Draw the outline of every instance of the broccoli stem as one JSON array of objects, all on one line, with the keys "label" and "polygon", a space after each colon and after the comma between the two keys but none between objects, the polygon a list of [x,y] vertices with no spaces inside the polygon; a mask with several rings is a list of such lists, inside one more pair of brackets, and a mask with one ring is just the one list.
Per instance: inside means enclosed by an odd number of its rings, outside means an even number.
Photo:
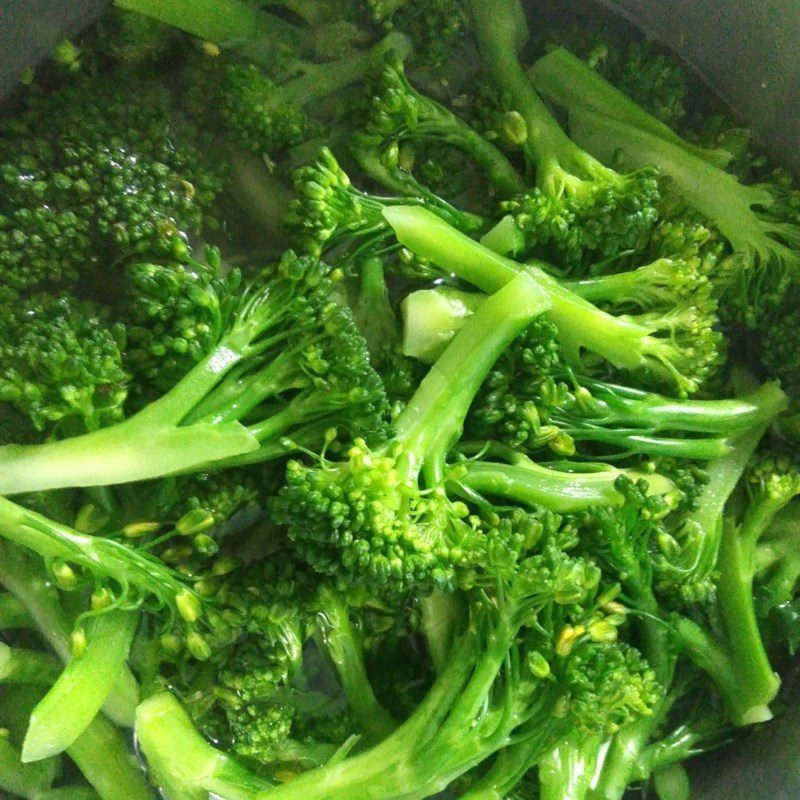
[{"label": "broccoli stem", "polygon": [[72,658],[46,695],[33,710],[22,748],[22,758],[26,763],[54,756],[71,746],[97,715],[118,679],[126,662],[138,621],[136,612],[111,610],[93,618],[86,625],[87,644],[85,650],[80,656]]},{"label": "broccoli stem", "polygon": [[354,314],[358,327],[365,339],[370,355],[375,363],[382,364],[398,346],[400,338],[396,316],[390,302],[383,261],[380,257],[371,257],[364,260],[360,267],[360,289],[357,302],[354,308]]},{"label": "broccoli stem", "polygon": [[[71,625],[65,616],[56,591],[42,570],[35,567],[29,558],[0,542],[0,583],[20,601],[34,622],[40,634],[65,664],[71,659],[70,633]],[[124,666],[104,706],[104,711],[116,724],[132,728],[139,699],[139,688],[136,680],[128,668]]]},{"label": "broccoli stem", "polygon": [[102,800],[155,800],[154,794],[141,768],[130,752],[126,740],[111,722],[102,715],[98,715],[68,749],[67,754],[76,765],[87,781],[96,791]]},{"label": "broccoli stem", "polygon": [[637,324],[608,314],[566,289],[536,263],[520,264],[494,252],[453,228],[428,210],[414,206],[391,206],[383,209],[383,214],[395,232],[399,241],[420,256],[488,293],[495,292],[519,274],[528,273],[549,296],[553,304],[547,315],[558,328],[561,342],[567,357],[576,362],[582,347],[602,356],[618,368],[631,369],[642,366],[644,350],[650,339],[648,330]]},{"label": "broccoli stem", "polygon": [[388,712],[378,701],[367,674],[361,639],[353,626],[346,602],[337,592],[324,587],[320,596],[321,615],[323,622],[323,637],[325,648],[337,671],[348,701],[349,706],[357,721],[371,741],[381,741],[398,726]]},{"label": "broccoli stem", "polygon": [[50,685],[57,679],[61,670],[60,662],[54,657],[47,653],[15,647],[11,647],[0,641],[0,685],[12,683]]},{"label": "broccoli stem", "polygon": [[626,472],[609,467],[597,472],[564,472],[540,465],[521,455],[513,465],[481,461],[473,461],[458,465],[454,473],[453,483],[456,491],[461,484],[474,492],[491,497],[498,497],[535,508],[543,507],[558,513],[573,513],[599,505],[620,506],[624,498],[615,490],[615,483],[620,474],[628,474],[633,481],[643,477],[648,483],[648,490],[655,494],[664,494],[676,490],[671,481],[659,475]]},{"label": "broccoli stem", "polygon": [[[544,725],[540,736],[531,736],[520,742],[504,749],[499,753],[489,770],[464,794],[458,800],[506,800],[514,788],[541,757],[546,747],[542,740],[557,736],[559,728],[563,730],[564,725]],[[578,800],[579,794],[554,794],[558,789],[540,778],[540,791],[542,800]],[[546,795],[549,786],[554,790],[552,796]],[[561,785],[559,790],[567,790],[567,786]],[[548,760],[551,755],[545,755],[543,759]]]},{"label": "broccoli stem", "polygon": [[14,596],[10,594],[0,594],[0,632],[11,629],[29,629],[35,627],[35,623],[23,604]]},{"label": "broccoli stem", "polygon": [[32,764],[26,764],[22,763],[19,752],[9,739],[8,731],[0,729],[0,790],[9,794],[29,800],[38,800],[51,786],[59,771],[59,759],[51,759]]},{"label": "broccoli stem", "polygon": [[523,26],[522,30],[526,30],[520,0],[470,0],[469,4],[473,15],[480,52],[485,62],[499,87],[508,95],[511,103],[524,119],[528,130],[527,148],[531,149],[537,161],[537,179],[539,183],[560,164],[580,163],[585,157],[563,131],[527,78],[517,55],[521,20]]},{"label": "broccoli stem", "polygon": [[729,522],[724,523],[718,563],[717,599],[727,633],[727,643],[736,678],[735,692],[725,698],[732,710],[733,722],[742,726],[772,718],[768,708],[777,695],[780,685],[780,679],[773,669],[759,628],[753,593],[753,580],[755,568],[755,544],[764,527],[760,520],[750,518],[746,520],[741,531]]},{"label": "broccoli stem", "polygon": [[404,445],[404,456],[409,462],[409,471],[419,471],[423,464],[430,481],[438,484],[444,476],[444,456],[461,433],[465,417],[474,398],[489,371],[505,348],[538,315],[550,306],[546,296],[532,279],[522,274],[487,299],[459,332],[442,355],[430,369],[396,423],[396,440]]},{"label": "broccoli stem", "polygon": [[684,141],[665,124],[651,115],[572,53],[563,48],[554,48],[532,66],[527,72],[527,77],[538,92],[553,101],[570,106],[581,106],[603,115],[613,118],[679,146],[721,168],[725,167],[731,160],[731,154],[724,150],[703,148]]},{"label": "broccoli stem", "polygon": [[42,792],[36,795],[35,800],[99,800],[100,797],[94,789],[89,786],[73,785],[71,786],[62,786]]},{"label": "broccoli stem", "polygon": [[438,589],[434,589],[429,596],[419,597],[422,627],[427,643],[432,663],[437,674],[444,668],[455,638],[455,633],[464,622],[465,608],[461,596]]},{"label": "broccoli stem", "polygon": [[250,800],[268,789],[269,783],[252,774],[228,756],[207,743],[196,730],[189,716],[172,694],[164,692],[146,699],[137,710],[136,735],[142,752],[147,761],[151,780],[171,800],[206,800],[211,793],[227,800]]}]

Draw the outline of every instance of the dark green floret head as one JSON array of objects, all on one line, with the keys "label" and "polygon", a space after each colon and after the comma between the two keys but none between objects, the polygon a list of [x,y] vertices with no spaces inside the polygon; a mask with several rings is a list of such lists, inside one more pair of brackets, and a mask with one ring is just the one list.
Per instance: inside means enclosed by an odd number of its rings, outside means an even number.
[{"label": "dark green floret head", "polygon": [[123,408],[128,392],[128,375],[124,366],[125,331],[123,327],[112,322],[104,311],[90,302],[67,294],[57,295],[35,294],[20,304],[9,304],[0,321],[0,400],[27,417],[34,429],[41,432],[67,434],[93,430],[118,421],[123,417]]}]

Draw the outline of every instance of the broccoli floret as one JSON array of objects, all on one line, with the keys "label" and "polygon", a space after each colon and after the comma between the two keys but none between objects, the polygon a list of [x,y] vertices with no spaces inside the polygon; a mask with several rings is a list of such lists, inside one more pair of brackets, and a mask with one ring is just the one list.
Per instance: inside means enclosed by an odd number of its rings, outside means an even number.
[{"label": "broccoli floret", "polygon": [[447,225],[444,220],[422,208],[389,206],[382,211],[400,241],[418,255],[485,291],[495,291],[519,272],[531,275],[549,295],[553,305],[547,316],[557,327],[559,340],[566,362],[575,368],[580,368],[582,351],[589,351],[607,360],[615,367],[650,376],[650,380],[672,385],[682,396],[696,391],[714,371],[723,356],[718,349],[720,340],[708,311],[688,303],[662,313],[648,312],[637,315],[616,317],[603,311],[577,295],[548,274],[546,267],[535,263],[522,264],[497,254]]},{"label": "broccoli floret", "polygon": [[19,293],[60,284],[70,284],[138,255],[183,258],[187,250],[186,237],[200,233],[209,204],[220,186],[212,171],[204,165],[193,145],[174,144],[165,91],[146,84],[130,87],[124,76],[78,79],[51,93],[32,89],[20,114],[5,121],[0,132],[0,175],[3,197],[0,207],[0,266],[5,287]]},{"label": "broccoli floret", "polygon": [[796,277],[799,263],[796,249],[800,240],[797,212],[796,192],[782,173],[761,184],[746,185],[688,145],[673,135],[663,137],[653,130],[652,118],[636,106],[633,112],[617,103],[603,103],[600,109],[586,99],[589,94],[597,95],[595,88],[601,79],[578,60],[561,59],[547,78],[549,94],[569,111],[571,132],[576,141],[606,163],[621,163],[627,168],[657,167],[670,180],[669,192],[715,225],[733,250],[733,255],[721,264],[716,277],[729,317],[753,328],[783,297],[790,282]]},{"label": "broccoli floret", "polygon": [[35,431],[64,436],[97,429],[122,420],[129,379],[123,356],[126,340],[124,327],[111,321],[104,310],[90,302],[65,294],[36,294],[19,303],[8,304],[0,321],[0,400],[23,415]]},{"label": "broccoli floret", "polygon": [[[410,719],[380,743],[362,753],[304,773],[286,785],[269,789],[275,799],[301,794],[308,799],[359,796],[366,790],[380,800],[400,796],[426,797],[437,793],[475,766],[508,746],[516,761],[533,764],[570,729],[607,731],[647,711],[660,695],[651,672],[636,651],[616,641],[619,617],[604,613],[597,568],[586,560],[570,557],[559,548],[560,535],[558,523],[515,557],[484,561],[468,617],[431,689]],[[180,778],[194,787],[226,794],[253,783],[230,772],[229,764],[184,725],[174,701],[163,696],[149,700],[139,710],[136,733],[157,780],[163,787]],[[189,760],[198,767],[189,773],[178,767]],[[163,747],[168,730],[172,747]]]},{"label": "broccoli floret", "polygon": [[302,252],[320,255],[340,245],[346,245],[352,258],[385,253],[391,232],[382,214],[383,209],[392,205],[417,204],[431,208],[461,231],[474,232],[483,226],[483,221],[471,214],[461,211],[425,189],[414,180],[414,187],[422,193],[412,197],[381,197],[369,195],[353,186],[350,179],[328,148],[322,148],[314,164],[299,168],[294,175],[296,197],[291,202],[283,223],[291,234],[295,247]]},{"label": "broccoli floret", "polygon": [[508,92],[516,111],[523,116],[527,130],[525,152],[536,166],[536,189],[501,206],[514,222],[489,233],[486,240],[501,253],[515,253],[541,247],[543,255],[571,270],[584,270],[593,259],[611,257],[637,246],[642,238],[647,236],[658,218],[659,186],[653,169],[643,169],[628,175],[622,175],[603,165],[569,139],[526,78],[516,54],[527,35],[523,12],[517,0],[499,0],[495,2],[476,2],[471,5],[482,55],[500,90]]},{"label": "broccoli floret", "polygon": [[486,301],[464,327],[424,379],[396,422],[393,436],[380,448],[372,448],[360,440],[348,451],[348,460],[337,464],[324,458],[312,467],[295,460],[288,465],[286,487],[281,491],[274,513],[286,526],[302,557],[317,570],[338,579],[344,585],[357,584],[398,594],[411,589],[453,585],[455,568],[467,563],[482,534],[463,503],[453,502],[447,496],[441,482],[447,453],[458,436],[471,400],[495,359],[520,330],[544,309],[542,294],[525,275]]},{"label": "broccoli floret", "polygon": [[502,152],[444,106],[415,90],[408,81],[401,61],[394,59],[386,63],[377,89],[371,101],[370,116],[363,131],[354,140],[354,154],[364,170],[378,181],[401,193],[418,193],[419,187],[406,165],[406,161],[416,161],[415,148],[438,144],[456,148],[466,154],[485,175],[491,187],[504,197],[524,191],[523,180]]},{"label": "broccoli floret", "polygon": [[[340,16],[342,9],[323,3],[310,2],[273,4],[275,12],[282,6],[300,21],[294,24],[275,14],[255,11],[242,2],[228,6],[224,24],[217,15],[214,3],[155,3],[126,0],[119,5],[153,17],[212,43],[199,70],[189,70],[190,93],[196,95],[190,104],[205,111],[212,122],[221,121],[224,129],[248,149],[268,155],[305,141],[320,133],[321,127],[308,114],[316,105],[356,83],[366,80],[378,71],[386,53],[397,51],[403,58],[410,50],[408,38],[394,31],[367,50],[357,50],[352,45],[357,37],[357,23]],[[217,99],[209,116],[209,94]],[[221,54],[217,45],[224,47],[227,51]]]},{"label": "broccoli floret", "polygon": [[770,375],[779,379],[786,392],[795,399],[800,397],[800,347],[797,342],[797,333],[800,328],[800,310],[796,299],[800,284],[789,286],[784,299],[764,320],[759,321],[759,328],[761,333],[760,358]]},{"label": "broccoli floret", "polygon": [[276,458],[298,447],[318,446],[341,429],[343,434],[371,437],[382,429],[386,403],[382,385],[369,362],[366,346],[347,309],[335,302],[331,295],[336,273],[319,261],[287,253],[280,262],[265,269],[230,302],[230,312],[218,344],[167,393],[121,423],[93,433],[33,447],[6,446],[0,454],[3,491],[10,494],[49,488],[106,485],[147,479],[226,463],[248,463]]},{"label": "broccoli floret", "polygon": [[414,45],[414,62],[428,72],[445,66],[467,37],[470,29],[467,11],[457,0],[366,0],[374,19],[386,26],[407,34]]},{"label": "broccoli floret", "polygon": [[149,400],[169,390],[216,347],[225,330],[225,323],[230,314],[230,305],[239,288],[241,276],[237,269],[224,274],[219,251],[208,248],[203,262],[190,258],[183,263],[173,262],[162,264],[135,262],[124,267],[118,300],[110,299],[116,318],[125,325],[126,343],[122,362],[133,377],[133,391]]}]

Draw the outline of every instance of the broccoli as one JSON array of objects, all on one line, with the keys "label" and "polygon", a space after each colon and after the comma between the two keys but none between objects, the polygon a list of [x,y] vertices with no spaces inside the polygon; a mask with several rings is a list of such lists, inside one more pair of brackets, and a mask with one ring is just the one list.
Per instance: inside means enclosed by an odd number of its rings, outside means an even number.
[{"label": "broccoli", "polygon": [[[392,32],[374,46],[361,52],[344,44],[345,55],[329,51],[343,48],[342,33],[355,32],[356,25],[345,19],[331,20],[331,9],[324,3],[304,1],[275,4],[300,17],[309,26],[291,24],[275,14],[255,10],[244,2],[229,3],[222,14],[212,2],[172,3],[133,0],[121,0],[120,7],[150,16],[226,49],[223,55],[215,48],[193,79],[200,82],[190,90],[200,95],[194,104],[207,109],[209,92],[219,98],[213,111],[225,130],[243,146],[258,153],[271,154],[314,137],[321,128],[306,113],[316,105],[353,84],[369,78],[378,71],[387,53],[397,52],[402,58],[409,54],[410,43],[402,33]],[[337,60],[325,60],[332,54]]]},{"label": "broccoli", "polygon": [[[37,446],[7,446],[0,451],[3,492],[15,493],[73,486],[97,486],[154,478],[238,458],[240,463],[276,458],[297,446],[317,445],[337,426],[368,437],[380,429],[386,404],[382,386],[369,363],[365,345],[348,311],[331,298],[331,285],[337,274],[319,261],[287,253],[280,262],[265,269],[231,304],[223,333],[215,347],[170,390],[129,419],[96,432]],[[145,440],[149,446],[144,452],[139,444]]]},{"label": "broccoli", "polygon": [[718,227],[734,252],[719,268],[717,280],[726,297],[726,305],[733,319],[752,327],[781,300],[798,270],[796,249],[800,240],[800,229],[797,222],[795,193],[782,175],[757,185],[746,185],[681,141],[660,135],[653,130],[654,121],[640,109],[630,109],[626,104],[601,102],[601,110],[584,98],[599,81],[598,76],[575,59],[561,58],[543,71],[547,94],[569,111],[571,132],[577,141],[607,163],[620,159],[628,167],[656,167],[670,179],[670,191]]},{"label": "broccoli", "polygon": [[359,439],[348,451],[348,459],[338,464],[322,457],[312,467],[295,460],[289,464],[286,480],[273,513],[284,525],[303,558],[319,572],[336,577],[346,586],[354,583],[401,593],[416,587],[427,588],[452,586],[454,569],[470,556],[471,540],[482,537],[464,504],[449,500],[442,485],[447,453],[458,436],[471,400],[500,352],[547,304],[543,292],[524,274],[489,298],[467,323],[420,384],[395,423],[392,437],[376,449]]},{"label": "broccoli", "polygon": [[124,326],[126,337],[123,353],[123,364],[132,377],[132,389],[136,395],[143,395],[148,399],[168,391],[217,346],[224,333],[232,299],[236,297],[241,277],[237,269],[224,274],[220,253],[209,247],[202,262],[189,256],[184,262],[150,263],[137,261],[125,266],[118,290],[118,298],[108,298],[115,319]]},{"label": "broccoli", "polygon": [[380,183],[401,193],[418,194],[419,186],[403,163],[412,156],[416,147],[437,143],[460,149],[483,171],[490,185],[503,197],[524,191],[524,181],[503,153],[450,111],[436,101],[421,94],[413,88],[406,77],[402,62],[396,59],[386,64],[377,90],[371,101],[370,115],[363,131],[356,136],[353,147],[355,157],[364,171]]},{"label": "broccoli", "polygon": [[32,87],[20,114],[3,121],[0,131],[0,176],[4,196],[0,209],[0,267],[5,288],[19,294],[59,285],[69,286],[94,274],[101,276],[114,265],[136,256],[183,258],[187,250],[187,237],[199,235],[206,221],[209,204],[219,190],[219,180],[192,145],[173,134],[166,91],[146,83],[132,83],[128,75],[108,75],[98,79],[80,76],[56,91],[45,92]]},{"label": "broccoli", "polygon": [[531,275],[550,296],[552,307],[546,316],[557,326],[559,339],[567,364],[579,366],[582,349],[603,357],[615,367],[642,373],[676,388],[681,395],[693,394],[713,373],[723,357],[719,350],[719,337],[713,327],[714,320],[700,308],[687,304],[661,314],[653,312],[629,316],[614,316],[599,309],[551,277],[545,269],[535,263],[522,264],[495,253],[449,226],[444,220],[423,208],[390,205],[383,208],[383,214],[402,243],[418,255],[485,291],[495,291],[520,272]]},{"label": "broccoli", "polygon": [[[540,542],[528,545],[527,555],[495,550],[495,561],[482,564],[475,601],[491,591],[494,602],[471,602],[469,622],[455,642],[438,677],[413,715],[384,741],[365,752],[304,773],[287,785],[261,789],[262,796],[353,797],[367,790],[376,798],[403,796],[422,798],[435,794],[477,764],[509,745],[533,761],[561,733],[575,726],[606,731],[649,709],[659,696],[652,673],[635,650],[617,642],[613,627],[620,621],[600,611],[599,572],[590,562],[570,557],[559,548],[559,524],[555,521],[540,529]],[[177,780],[228,796],[248,789],[248,778],[232,772],[234,765],[220,758],[182,722],[183,712],[172,697],[162,696],[140,706],[137,733],[158,782],[165,787]],[[170,730],[173,748],[155,745]],[[198,767],[189,774],[181,767],[190,760]],[[490,589],[500,581],[503,589]]]},{"label": "broccoli", "polygon": [[[565,364],[559,348],[556,328],[545,319],[536,320],[501,357],[475,400],[467,420],[466,435],[475,440],[491,440],[531,450],[548,448],[558,455],[572,455],[582,442],[659,456],[705,459],[719,458],[730,447],[725,438],[735,436],[742,428],[771,416],[771,408],[759,406],[759,395],[733,400],[674,400],[657,394],[603,381],[578,373]],[[445,288],[412,293],[404,301],[407,328],[412,325],[414,340],[405,344],[416,354],[434,353],[453,336],[464,320],[482,301],[481,295],[458,292]],[[717,434],[713,437],[696,438],[685,435],[694,433]],[[658,435],[666,431],[680,436]]]},{"label": "broccoli", "polygon": [[598,256],[608,258],[635,247],[642,237],[647,236],[658,218],[659,187],[655,172],[648,168],[624,176],[603,165],[570,140],[527,80],[516,55],[527,39],[527,28],[519,0],[499,0],[470,3],[482,56],[500,91],[507,92],[515,109],[524,119],[528,131],[524,146],[527,157],[536,165],[536,188],[502,205],[514,224],[502,223],[487,235],[486,243],[504,253],[516,253],[538,247],[545,248],[544,254],[567,268],[580,270]]},{"label": "broccoli", "polygon": [[0,321],[0,357],[4,366],[0,369],[0,401],[12,407],[25,417],[34,431],[64,435],[93,431],[119,421],[124,417],[124,407],[129,387],[129,375],[125,367],[123,354],[126,342],[125,327],[112,321],[106,311],[87,300],[81,300],[68,293],[40,293],[8,306]]},{"label": "broccoli", "polygon": [[483,220],[470,213],[459,210],[414,182],[414,187],[423,193],[418,197],[379,197],[370,195],[354,187],[329,148],[322,148],[313,164],[299,168],[294,174],[295,196],[283,221],[299,251],[318,256],[346,243],[353,259],[379,254],[389,248],[390,229],[382,215],[384,207],[416,203],[433,209],[459,230],[475,232],[483,228]]}]

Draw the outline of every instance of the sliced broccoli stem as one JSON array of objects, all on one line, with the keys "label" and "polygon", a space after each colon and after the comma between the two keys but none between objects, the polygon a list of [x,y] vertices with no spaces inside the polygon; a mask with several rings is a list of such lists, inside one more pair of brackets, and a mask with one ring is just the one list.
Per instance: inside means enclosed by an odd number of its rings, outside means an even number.
[{"label": "sliced broccoli stem", "polygon": [[547,315],[558,328],[561,342],[567,356],[576,362],[582,347],[600,355],[619,368],[630,369],[642,366],[645,349],[650,343],[649,331],[638,324],[607,314],[562,286],[536,263],[520,264],[494,252],[453,228],[428,210],[412,206],[391,206],[382,211],[402,243],[418,255],[487,292],[494,292],[521,273],[528,273],[550,297],[553,304]]},{"label": "sliced broccoli stem", "polygon": [[0,632],[11,629],[28,629],[35,628],[35,623],[23,604],[13,595],[9,594],[0,594]]},{"label": "sliced broccoli stem", "polygon": [[365,339],[370,355],[375,363],[382,364],[398,347],[400,340],[398,321],[390,302],[383,260],[379,257],[371,257],[364,260],[359,269],[360,279],[360,289],[357,302],[354,308],[354,314],[358,327]]},{"label": "sliced broccoli stem", "polygon": [[[29,558],[0,541],[0,583],[20,601],[34,622],[39,633],[63,662],[67,663],[71,658],[70,635],[71,625],[65,615],[56,591],[43,570],[34,566]],[[104,706],[104,712],[117,724],[132,728],[139,697],[139,689],[136,679],[128,668],[124,666]]]},{"label": "sliced broccoli stem", "polygon": [[424,463],[437,483],[443,476],[444,456],[461,432],[469,407],[489,371],[508,344],[529,325],[535,317],[547,310],[549,303],[546,295],[533,280],[522,274],[487,299],[459,332],[443,354],[431,368],[396,423],[396,440],[404,445],[404,457],[410,460],[409,469],[419,471]]},{"label": "sliced broccoli stem", "polygon": [[671,481],[659,475],[627,472],[608,467],[601,471],[587,472],[565,472],[543,466],[523,457],[514,464],[504,464],[482,461],[472,461],[458,466],[453,473],[453,486],[457,491],[460,484],[482,495],[509,500],[536,508],[543,507],[559,513],[572,513],[600,505],[616,506],[622,504],[623,498],[615,488],[615,483],[620,474],[627,474],[633,481],[643,477],[648,483],[648,490],[655,495],[674,492],[675,488]]},{"label": "sliced broccoli stem", "polygon": [[22,758],[26,763],[54,756],[71,746],[87,727],[100,710],[117,681],[126,662],[138,621],[138,613],[112,610],[90,619],[86,626],[87,643],[84,653],[70,660],[52,687],[32,712],[22,749]]},{"label": "sliced broccoli stem", "polygon": [[605,115],[652,134],[681,147],[691,153],[708,161],[718,167],[723,168],[731,161],[732,155],[724,150],[703,148],[684,141],[665,124],[648,113],[579,58],[564,48],[554,48],[532,66],[526,74],[537,91],[552,101],[571,106],[583,106],[599,114]]},{"label": "sliced broccoli stem", "polygon": [[58,759],[51,759],[32,764],[22,764],[20,754],[9,738],[8,731],[2,730],[0,734],[0,790],[25,800],[38,800],[50,787],[57,776],[60,766]]},{"label": "sliced broccoli stem", "polygon": [[155,794],[148,783],[142,770],[129,750],[127,741],[109,720],[99,714],[94,719],[67,751],[68,756],[76,765],[87,781],[96,791],[102,800],[155,800]]},{"label": "sliced broccoli stem", "polygon": [[60,662],[55,657],[43,652],[8,646],[0,641],[0,685],[12,683],[33,684],[49,686],[57,679],[61,670]]},{"label": "sliced broccoli stem", "polygon": [[249,800],[268,790],[269,783],[251,773],[228,756],[205,741],[197,731],[187,713],[172,694],[165,692],[153,696],[144,701],[137,710],[136,735],[143,754],[147,762],[152,781],[171,800],[206,800],[210,793],[229,800]]},{"label": "sliced broccoli stem", "polygon": [[320,595],[321,618],[323,622],[323,638],[326,650],[336,669],[348,700],[349,706],[357,721],[372,742],[383,741],[398,725],[377,699],[367,674],[361,639],[353,626],[347,604],[338,592],[325,588]]},{"label": "sliced broccoli stem", "polygon": [[430,595],[419,598],[422,625],[432,663],[437,674],[444,669],[453,644],[456,632],[464,621],[465,611],[464,605],[459,596],[436,588]]},{"label": "sliced broccoli stem", "polygon": [[539,762],[540,800],[583,800],[587,797],[600,755],[602,746],[602,736],[580,732],[566,737]]}]

